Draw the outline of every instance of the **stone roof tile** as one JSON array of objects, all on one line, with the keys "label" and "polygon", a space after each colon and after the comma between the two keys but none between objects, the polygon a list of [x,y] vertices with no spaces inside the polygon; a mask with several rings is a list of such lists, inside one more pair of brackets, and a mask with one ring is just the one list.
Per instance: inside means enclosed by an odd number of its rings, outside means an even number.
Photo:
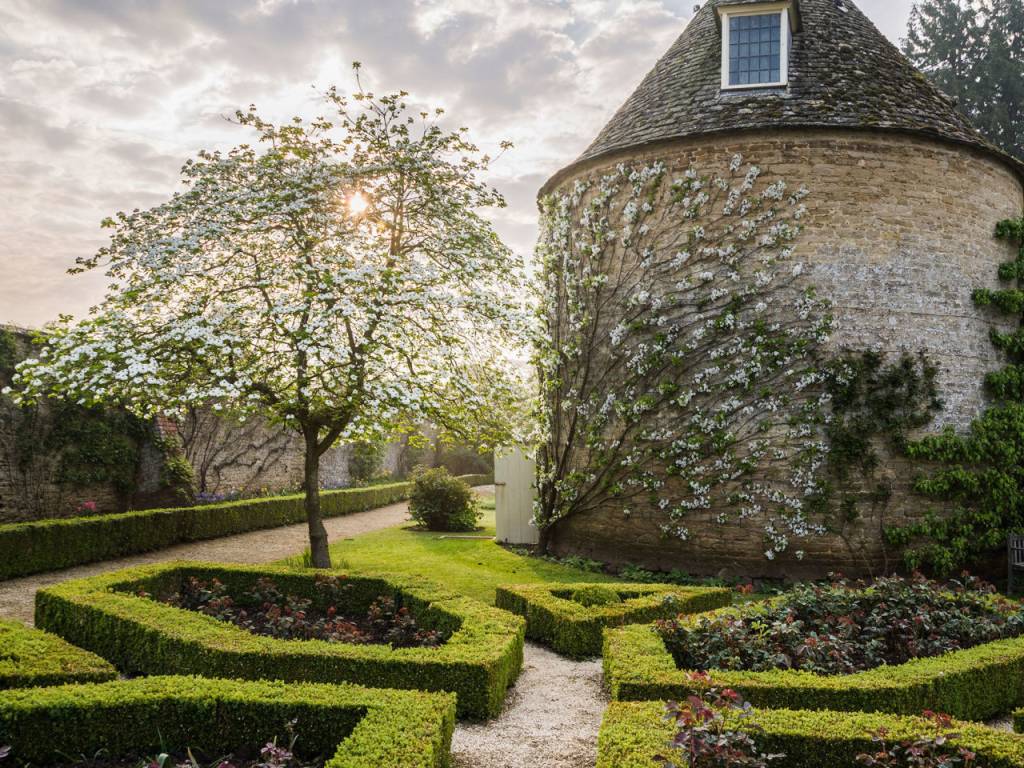
[{"label": "stone roof tile", "polygon": [[850,0],[799,0],[800,29],[793,34],[788,87],[733,91],[721,90],[721,33],[716,8],[739,0],[708,0],[696,14],[690,24],[578,160],[549,181],[546,190],[576,164],[617,151],[668,140],[725,132],[771,128],[850,128],[913,132],[968,145],[996,154],[1024,177],[1024,166],[986,141],[954,104],[903,56]]}]

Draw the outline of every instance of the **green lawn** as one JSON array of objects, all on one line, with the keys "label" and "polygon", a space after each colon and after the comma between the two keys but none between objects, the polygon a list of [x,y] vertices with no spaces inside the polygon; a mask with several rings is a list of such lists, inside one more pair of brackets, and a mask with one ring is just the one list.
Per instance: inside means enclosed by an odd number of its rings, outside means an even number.
[{"label": "green lawn", "polygon": [[[336,568],[356,570],[385,570],[393,574],[425,577],[462,594],[493,604],[497,585],[514,583],[560,583],[614,581],[612,576],[582,570],[532,557],[520,556],[499,546],[491,539],[464,539],[452,538],[455,534],[443,534],[393,528],[335,542],[331,546],[332,562]],[[484,506],[483,529],[471,535],[495,536],[493,501]]]}]

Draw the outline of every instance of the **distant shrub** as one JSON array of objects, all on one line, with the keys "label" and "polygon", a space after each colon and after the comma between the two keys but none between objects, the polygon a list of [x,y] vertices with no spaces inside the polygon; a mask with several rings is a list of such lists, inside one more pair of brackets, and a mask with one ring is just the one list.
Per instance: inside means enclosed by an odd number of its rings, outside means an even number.
[{"label": "distant shrub", "polygon": [[353,447],[349,461],[349,471],[351,479],[354,483],[364,483],[377,479],[382,475],[385,445],[379,442],[356,442]]},{"label": "distant shrub", "polygon": [[586,607],[603,606],[623,602],[618,593],[612,588],[599,585],[587,585],[574,590],[570,599]]},{"label": "distant shrub", "polygon": [[413,485],[409,505],[410,515],[413,521],[424,528],[434,531],[470,531],[474,530],[481,515],[476,499],[469,485],[462,480],[451,475],[443,468],[418,470],[412,477]]}]

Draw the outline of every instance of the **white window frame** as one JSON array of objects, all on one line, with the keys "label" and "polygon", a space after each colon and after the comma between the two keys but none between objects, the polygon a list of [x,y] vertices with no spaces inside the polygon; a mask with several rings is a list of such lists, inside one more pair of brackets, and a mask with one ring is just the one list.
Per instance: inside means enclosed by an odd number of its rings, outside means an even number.
[{"label": "white window frame", "polygon": [[[746,5],[719,5],[718,10],[721,21],[722,57],[721,90],[745,90],[763,88],[782,87],[788,85],[789,59],[793,21],[791,17],[793,10],[790,2],[777,2]],[[764,15],[779,15],[781,19],[780,46],[780,81],[772,83],[730,84],[730,19],[734,17]]]}]

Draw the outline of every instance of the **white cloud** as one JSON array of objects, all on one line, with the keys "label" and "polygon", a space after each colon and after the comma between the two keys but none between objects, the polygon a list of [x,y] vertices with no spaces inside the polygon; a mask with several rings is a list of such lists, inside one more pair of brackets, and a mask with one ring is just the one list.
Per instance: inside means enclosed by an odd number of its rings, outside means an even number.
[{"label": "white cloud", "polygon": [[[222,118],[254,102],[274,120],[318,111],[316,87],[350,87],[349,62],[360,59],[375,91],[406,89],[425,104],[445,106],[454,121],[471,126],[478,144],[492,150],[506,137],[517,145],[496,164],[492,179],[511,203],[494,217],[497,228],[513,247],[528,253],[535,237],[535,192],[551,173],[575,159],[687,23],[696,0],[290,0],[135,0],[7,0],[0,12],[0,264],[0,320],[37,326],[63,312],[81,314],[102,295],[102,276],[66,276],[76,257],[93,253],[105,240],[98,222],[119,209],[149,206],[172,193],[181,162],[201,148],[224,148],[252,138]],[[911,0],[861,0],[861,6],[892,39],[902,33]]]}]

